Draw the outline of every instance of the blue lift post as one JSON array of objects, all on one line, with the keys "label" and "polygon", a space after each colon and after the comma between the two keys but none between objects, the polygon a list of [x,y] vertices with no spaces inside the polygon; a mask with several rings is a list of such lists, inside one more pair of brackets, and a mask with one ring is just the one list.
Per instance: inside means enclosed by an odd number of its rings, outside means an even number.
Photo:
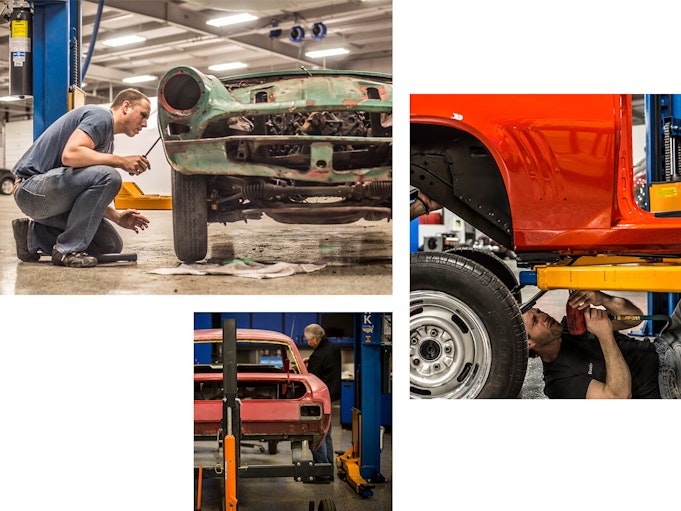
[{"label": "blue lift post", "polygon": [[358,404],[362,414],[361,426],[360,475],[369,482],[384,482],[385,479],[380,472],[380,441],[381,409],[380,388],[381,390],[382,326],[383,314],[377,313],[361,313],[357,338],[361,378],[360,383],[360,400]]},{"label": "blue lift post", "polygon": [[[666,181],[665,166],[667,155],[672,159],[676,157],[675,144],[681,144],[681,95],[677,94],[665,94],[663,95],[645,95],[646,143],[646,166],[647,190],[651,183]],[[676,305],[681,297],[681,293],[648,293],[648,314],[659,314],[671,316]],[[644,335],[657,335],[666,323],[662,321],[647,321],[644,330]],[[646,203],[649,207],[650,203],[648,190],[646,193]],[[673,180],[678,180],[679,176],[671,176]]]},{"label": "blue lift post", "polygon": [[53,122],[69,110],[69,93],[72,85],[80,86],[81,11],[81,0],[33,0],[34,11],[33,20],[33,64],[34,126],[33,130],[34,140]]}]

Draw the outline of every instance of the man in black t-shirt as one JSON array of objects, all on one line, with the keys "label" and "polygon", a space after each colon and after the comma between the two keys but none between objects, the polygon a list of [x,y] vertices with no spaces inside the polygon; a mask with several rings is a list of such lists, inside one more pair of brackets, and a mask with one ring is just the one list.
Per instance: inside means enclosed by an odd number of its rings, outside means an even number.
[{"label": "man in black t-shirt", "polygon": [[[310,324],[304,328],[304,336],[307,342],[314,350],[308,359],[305,359],[308,371],[322,380],[328,388],[332,402],[340,399],[341,387],[341,355],[339,347],[329,341],[323,328],[317,324]],[[328,463],[335,467],[335,457],[331,433],[332,429],[330,424],[325,439],[320,447],[312,451],[314,463]],[[326,481],[324,477],[317,477],[316,481]],[[333,475],[328,479],[333,481]]]},{"label": "man in black t-shirt", "polygon": [[660,358],[658,354],[668,351],[673,341],[678,341],[679,325],[675,325],[675,321],[681,318],[681,310],[678,305],[667,333],[661,335],[662,340],[636,340],[616,331],[633,327],[641,322],[611,320],[608,315],[642,315],[642,311],[628,300],[598,291],[574,291],[567,300],[569,305],[584,312],[587,333],[580,335],[570,335],[564,325],[537,308],[527,311],[523,316],[528,336],[528,348],[542,359],[545,384],[545,394],[550,398],[660,398]]}]

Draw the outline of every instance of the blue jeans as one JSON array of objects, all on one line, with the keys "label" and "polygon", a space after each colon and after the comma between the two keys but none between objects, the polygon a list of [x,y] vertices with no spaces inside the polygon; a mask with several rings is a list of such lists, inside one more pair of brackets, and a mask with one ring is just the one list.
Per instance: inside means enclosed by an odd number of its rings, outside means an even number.
[{"label": "blue jeans", "polygon": [[658,379],[662,398],[667,399],[681,399],[681,301],[679,301],[674,310],[669,323],[662,331],[658,338],[654,342],[654,344],[659,356],[659,374]]},{"label": "blue jeans", "polygon": [[318,449],[312,451],[312,455],[314,463],[329,463],[333,466],[335,466],[335,456],[333,448],[331,430],[331,425],[330,423],[328,432],[324,440]]},{"label": "blue jeans", "polygon": [[49,255],[55,245],[61,253],[69,253],[87,251],[92,254],[122,252],[122,240],[111,223],[102,218],[106,209],[120,190],[122,179],[117,170],[108,166],[97,165],[83,168],[60,167],[53,169],[43,174],[33,176],[23,181],[15,195],[15,200],[21,211],[34,220],[29,230],[28,249],[34,253],[39,249]]}]

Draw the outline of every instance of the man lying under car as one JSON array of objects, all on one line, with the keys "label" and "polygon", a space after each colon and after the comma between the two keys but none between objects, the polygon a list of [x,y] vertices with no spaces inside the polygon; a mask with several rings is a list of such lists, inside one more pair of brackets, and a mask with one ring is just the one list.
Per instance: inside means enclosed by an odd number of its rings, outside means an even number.
[{"label": "man lying under car", "polygon": [[561,323],[536,307],[523,314],[531,355],[539,356],[542,360],[545,384],[544,392],[550,398],[680,398],[674,367],[677,363],[681,342],[681,301],[676,307],[670,321],[658,338],[637,340],[618,331],[637,326],[640,322],[610,320],[610,315],[643,315],[642,311],[628,300],[598,291],[575,291],[569,296],[568,305],[583,312],[587,331],[580,335],[569,334],[565,322]]}]

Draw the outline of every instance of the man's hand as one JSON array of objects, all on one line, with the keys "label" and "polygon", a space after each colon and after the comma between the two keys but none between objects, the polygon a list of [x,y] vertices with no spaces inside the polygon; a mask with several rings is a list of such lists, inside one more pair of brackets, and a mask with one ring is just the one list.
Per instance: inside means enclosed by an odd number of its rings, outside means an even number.
[{"label": "man's hand", "polygon": [[417,217],[428,213],[433,210],[441,208],[441,205],[427,196],[421,192],[419,192],[417,198],[411,203],[410,208],[410,219],[412,220]]},{"label": "man's hand", "polygon": [[121,212],[116,222],[121,227],[133,230],[137,233],[141,230],[147,229],[150,220],[144,216],[137,210],[128,209]]},{"label": "man's hand", "polygon": [[583,290],[572,291],[568,300],[568,304],[574,308],[581,310],[589,309],[590,305],[597,306],[603,305],[603,297],[601,291]]},{"label": "man's hand", "polygon": [[141,155],[133,155],[121,157],[121,168],[125,171],[132,175],[138,175],[149,169],[150,169],[150,163],[146,157]]},{"label": "man's hand", "polygon": [[[568,304],[575,308],[586,312],[592,305],[597,307],[602,305],[611,316],[625,315],[643,315],[642,310],[625,298],[613,296],[607,294],[601,291],[583,290],[572,291],[568,300]],[[624,321],[614,320],[611,325],[613,330],[620,330],[632,328],[639,325],[642,321]]]},{"label": "man's hand", "polygon": [[611,321],[606,311],[602,309],[592,308],[584,312],[585,324],[588,331],[595,335],[600,339],[612,334],[613,330]]}]

